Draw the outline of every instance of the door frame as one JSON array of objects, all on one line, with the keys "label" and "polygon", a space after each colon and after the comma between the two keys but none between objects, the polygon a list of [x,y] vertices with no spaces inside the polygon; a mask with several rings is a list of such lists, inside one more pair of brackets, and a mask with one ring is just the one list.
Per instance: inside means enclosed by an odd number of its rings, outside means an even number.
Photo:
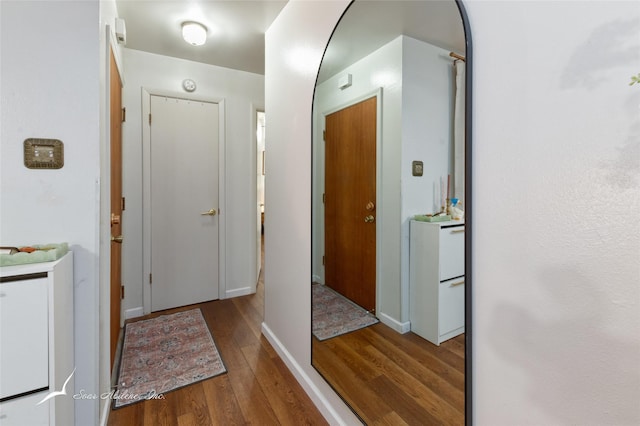
[{"label": "door frame", "polygon": [[225,268],[226,262],[226,205],[225,178],[226,174],[225,167],[225,98],[203,97],[191,94],[187,96],[183,93],[142,87],[141,91],[142,103],[142,177],[143,184],[142,195],[142,216],[143,228],[142,232],[143,262],[143,314],[151,314],[151,285],[149,278],[151,271],[151,177],[150,169],[151,163],[151,134],[148,119],[150,108],[151,95],[162,96],[187,100],[215,103],[219,105],[218,177],[218,189],[219,193],[218,208],[220,213],[218,217],[219,225],[218,247],[219,251],[218,261],[219,299],[226,299],[226,272]]},{"label": "door frame", "polygon": [[263,158],[261,154],[258,150],[257,141],[257,136],[258,114],[262,113],[266,115],[264,104],[252,102],[251,106],[251,110],[252,146],[253,157],[252,162],[254,165],[254,173],[253,177],[254,185],[252,185],[252,200],[254,200],[256,204],[256,221],[255,225],[256,229],[256,252],[255,257],[256,273],[256,279],[255,284],[252,284],[252,291],[255,292],[257,287],[257,283],[260,277],[262,260],[262,253],[261,245],[263,236],[261,232],[260,207],[257,203],[258,196],[257,191],[257,181],[259,173],[258,166],[262,164]]},{"label": "door frame", "polygon": [[[380,88],[357,95],[347,101],[335,105],[321,112],[320,140],[323,142],[318,145],[318,152],[322,159],[322,164],[318,168],[322,178],[316,180],[320,194],[324,194],[325,190],[325,169],[326,165],[325,146],[322,136],[326,128],[326,116],[359,103],[365,100],[376,97],[376,210],[376,219],[375,223],[376,229],[376,263],[375,270],[376,282],[375,307],[376,316],[379,316],[381,312],[381,254],[381,239],[384,217],[384,205],[379,202],[382,198],[382,114],[383,90],[381,86]],[[320,253],[324,256],[325,250],[324,220],[322,220],[317,236],[320,243],[318,248]],[[322,264],[322,277],[313,277],[315,281],[318,278],[321,284],[325,284],[325,268]],[[325,213],[323,200],[319,200],[319,210],[322,218],[324,218]]]}]

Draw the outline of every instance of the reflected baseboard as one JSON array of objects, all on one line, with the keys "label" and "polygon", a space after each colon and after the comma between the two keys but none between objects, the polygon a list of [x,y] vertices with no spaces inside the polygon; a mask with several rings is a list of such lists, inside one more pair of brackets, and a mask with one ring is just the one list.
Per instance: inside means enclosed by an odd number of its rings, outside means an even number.
[{"label": "reflected baseboard", "polygon": [[225,294],[224,298],[226,299],[249,295],[256,293],[256,287],[255,285],[253,286],[249,286],[242,288],[235,289],[226,291]]},{"label": "reflected baseboard", "polygon": [[399,333],[404,334],[410,331],[411,327],[409,321],[405,322],[400,322],[389,316],[383,313],[379,313],[377,316],[381,322]]}]

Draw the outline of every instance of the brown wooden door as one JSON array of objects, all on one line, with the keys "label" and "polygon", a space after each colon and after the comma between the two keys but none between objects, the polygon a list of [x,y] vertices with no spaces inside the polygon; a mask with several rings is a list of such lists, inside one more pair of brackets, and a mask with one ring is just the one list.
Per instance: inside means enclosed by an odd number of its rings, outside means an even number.
[{"label": "brown wooden door", "polygon": [[[110,54],[110,132],[111,138],[110,142],[111,162],[111,237],[116,237],[122,236],[122,225],[121,221],[122,213],[122,99],[121,95],[122,86],[120,77],[112,51]],[[111,368],[113,368],[115,353],[119,337],[121,313],[121,300],[122,296],[121,287],[121,241],[116,241],[112,238],[111,247],[110,317],[110,334]]]},{"label": "brown wooden door", "polygon": [[375,312],[376,290],[376,141],[376,96],[329,115],[325,119],[325,278],[327,285],[369,311]]}]

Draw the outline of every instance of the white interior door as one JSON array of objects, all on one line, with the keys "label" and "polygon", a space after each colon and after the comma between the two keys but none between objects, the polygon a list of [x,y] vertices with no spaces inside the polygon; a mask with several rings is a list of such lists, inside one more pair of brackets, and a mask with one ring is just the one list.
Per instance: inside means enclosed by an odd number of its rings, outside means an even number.
[{"label": "white interior door", "polygon": [[152,311],[156,311],[215,299],[219,298],[218,259],[219,220],[218,215],[218,183],[219,105],[215,103],[178,99],[152,95],[150,108],[151,116],[150,148],[151,152],[151,212],[151,299]]}]

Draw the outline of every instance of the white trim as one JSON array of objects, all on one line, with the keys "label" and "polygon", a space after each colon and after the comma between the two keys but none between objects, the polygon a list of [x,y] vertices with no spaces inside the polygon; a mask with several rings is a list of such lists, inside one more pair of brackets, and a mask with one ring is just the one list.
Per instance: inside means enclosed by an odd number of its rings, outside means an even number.
[{"label": "white trim", "polygon": [[[320,125],[319,140],[322,140],[322,136],[326,126],[325,124],[326,116],[371,98],[376,97],[376,107],[377,111],[376,126],[376,217],[376,312],[381,312],[381,301],[379,295],[381,295],[381,279],[382,275],[381,264],[381,257],[382,249],[381,244],[382,226],[384,215],[384,207],[379,201],[383,199],[381,190],[382,186],[382,119],[383,87],[378,88],[355,96],[348,101],[336,105],[320,113]],[[324,240],[324,221],[320,225],[321,232],[317,233],[318,237],[322,240],[322,248],[324,256],[325,241]],[[324,179],[321,183],[318,179],[316,185],[320,194],[324,193]],[[318,146],[318,151],[322,152],[322,157],[326,160],[325,151],[325,145],[321,143]],[[324,203],[319,203],[321,213],[318,217],[324,217]],[[324,279],[318,276],[320,283],[324,283]],[[321,270],[324,277],[324,264]]]},{"label": "white trim", "polygon": [[325,284],[323,278],[318,275],[314,274],[313,276],[312,274],[312,282],[314,283]]},{"label": "white trim", "polygon": [[267,339],[307,394],[326,420],[333,425],[342,425],[346,426],[349,424],[335,411],[330,403],[323,395],[320,390],[294,358],[266,324],[262,322],[262,333]]},{"label": "white trim", "polygon": [[124,319],[126,320],[128,319],[140,317],[144,315],[144,310],[142,306],[139,306],[139,307],[128,309],[124,311]]},{"label": "white trim", "polygon": [[225,293],[224,297],[219,297],[222,299],[232,298],[241,296],[254,294],[256,291],[256,285],[252,285],[254,286],[249,286],[241,288],[233,289],[225,292]]},{"label": "white trim", "polygon": [[151,203],[150,196],[151,192],[150,171],[150,126],[148,120],[150,108],[151,95],[215,103],[219,104],[219,166],[218,170],[219,194],[218,207],[219,213],[218,217],[219,225],[219,260],[218,264],[219,286],[219,299],[226,298],[226,192],[226,172],[225,168],[226,160],[226,153],[225,98],[204,97],[190,94],[186,97],[184,93],[141,87],[142,113],[142,172],[143,182],[142,207],[143,235],[142,239],[143,251],[143,274],[142,278],[143,288],[143,314],[151,313],[151,285],[148,278],[151,272],[151,248],[150,207]]},{"label": "white trim", "polygon": [[380,321],[384,324],[396,331],[402,334],[408,333],[411,329],[411,325],[409,321],[405,322],[400,322],[390,316],[383,313],[378,313],[377,316]]},{"label": "white trim", "polygon": [[105,403],[104,402],[102,409],[102,413],[100,417],[100,421],[99,426],[106,426],[108,425],[108,421],[111,410],[111,405],[109,402]]},{"label": "white trim", "polygon": [[[111,25],[107,24],[106,26],[108,35],[108,44],[111,49],[113,53],[116,65],[120,78],[122,87],[125,87],[124,67],[123,68],[122,52],[116,41],[114,44],[114,40],[118,40]],[[109,53],[107,51],[107,56]]]},{"label": "white trim", "polygon": [[252,157],[251,161],[254,167],[252,190],[252,199],[256,206],[257,211],[255,216],[256,220],[255,225],[257,242],[255,242],[256,248],[255,258],[252,260],[256,267],[255,275],[256,281],[253,287],[253,293],[255,293],[262,263],[261,242],[262,237],[260,229],[261,229],[260,216],[260,207],[257,202],[258,198],[257,187],[258,173],[258,166],[260,161],[262,160],[258,151],[257,131],[258,121],[258,113],[265,113],[265,108],[263,103],[254,102],[251,103],[251,119],[250,117],[252,140]]}]

